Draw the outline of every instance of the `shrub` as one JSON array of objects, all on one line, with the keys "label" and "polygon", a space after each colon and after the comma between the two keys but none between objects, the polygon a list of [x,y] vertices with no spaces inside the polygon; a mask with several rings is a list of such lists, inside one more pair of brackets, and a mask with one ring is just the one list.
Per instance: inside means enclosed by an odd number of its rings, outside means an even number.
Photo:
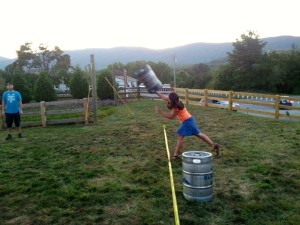
[{"label": "shrub", "polygon": [[56,94],[51,80],[46,72],[41,72],[35,84],[34,93],[34,98],[37,102],[44,101],[55,101],[56,99]]},{"label": "shrub", "polygon": [[107,78],[110,83],[113,84],[113,81],[110,72],[107,70],[103,70],[99,75],[97,81],[97,94],[98,96],[101,100],[106,99],[114,99],[114,92],[112,88],[109,84],[105,78]]},{"label": "shrub", "polygon": [[88,96],[89,85],[85,77],[84,76],[84,72],[79,68],[77,68],[73,74],[71,78],[70,87],[71,94],[73,98],[77,99],[81,99]]}]

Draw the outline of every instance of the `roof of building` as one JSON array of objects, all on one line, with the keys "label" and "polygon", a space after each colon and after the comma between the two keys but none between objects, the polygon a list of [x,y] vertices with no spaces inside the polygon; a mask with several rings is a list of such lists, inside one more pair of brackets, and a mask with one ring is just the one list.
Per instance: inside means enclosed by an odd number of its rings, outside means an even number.
[{"label": "roof of building", "polygon": [[[127,76],[127,81],[130,82],[135,82],[138,80],[130,76]],[[124,80],[124,76],[123,75],[121,76],[114,76],[117,78],[121,80]]]}]

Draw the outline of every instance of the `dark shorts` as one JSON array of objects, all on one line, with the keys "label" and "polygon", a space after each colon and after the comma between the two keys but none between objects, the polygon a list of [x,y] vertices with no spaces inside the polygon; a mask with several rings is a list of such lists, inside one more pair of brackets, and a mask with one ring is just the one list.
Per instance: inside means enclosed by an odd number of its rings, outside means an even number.
[{"label": "dark shorts", "polygon": [[180,127],[179,128],[176,133],[185,136],[189,136],[196,135],[201,133],[201,129],[200,131],[197,126],[193,117],[191,117],[182,122]]},{"label": "dark shorts", "polygon": [[15,113],[11,114],[12,113],[6,113],[6,122],[7,128],[11,128],[13,123],[14,123],[16,127],[20,127],[21,118],[19,113]]}]

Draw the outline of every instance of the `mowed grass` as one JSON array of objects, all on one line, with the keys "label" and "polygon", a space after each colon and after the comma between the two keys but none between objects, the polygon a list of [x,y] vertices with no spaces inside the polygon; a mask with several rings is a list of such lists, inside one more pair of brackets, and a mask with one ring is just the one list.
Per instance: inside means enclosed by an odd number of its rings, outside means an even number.
[{"label": "mowed grass", "polygon": [[[141,100],[128,104],[135,114],[134,118],[125,105],[111,108],[103,108],[113,113],[103,113],[98,125],[86,127],[81,124],[32,128],[23,128],[24,140],[17,140],[15,133],[12,141],[5,141],[6,131],[0,131],[0,224],[108,224],[119,225],[174,224],[174,217],[165,144],[162,125],[166,124],[170,150],[173,152],[177,141],[176,130],[179,125],[178,119],[167,120],[154,112],[155,104],[165,108],[165,102],[153,100]],[[206,203],[191,202],[184,199],[182,192],[182,166],[180,160],[172,163],[180,220],[181,224],[188,225],[208,224],[212,225],[223,224],[267,224],[271,225],[300,224],[300,123],[253,117],[225,110],[188,105],[188,109],[194,116],[201,130],[215,141],[222,145],[222,159],[213,159],[213,183],[214,197],[212,202]],[[211,151],[207,144],[194,137],[186,137],[184,151]]]}]

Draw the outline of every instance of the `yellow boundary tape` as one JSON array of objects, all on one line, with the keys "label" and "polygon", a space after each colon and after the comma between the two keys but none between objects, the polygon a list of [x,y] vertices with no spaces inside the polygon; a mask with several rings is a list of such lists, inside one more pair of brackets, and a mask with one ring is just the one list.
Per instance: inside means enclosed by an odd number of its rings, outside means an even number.
[{"label": "yellow boundary tape", "polygon": [[172,167],[170,157],[169,149],[168,145],[168,141],[166,131],[166,127],[167,126],[163,125],[164,133],[166,148],[168,159],[169,172],[170,178],[170,182],[172,194],[173,204],[174,213],[175,221],[175,225],[179,225],[180,224],[178,212],[178,208],[177,203],[175,191],[174,182],[172,170]]},{"label": "yellow boundary tape", "polygon": [[134,116],[134,113],[125,102],[121,97],[114,87],[113,86],[105,76],[105,78],[106,80],[115,92],[121,100],[126,106],[133,116]]}]

